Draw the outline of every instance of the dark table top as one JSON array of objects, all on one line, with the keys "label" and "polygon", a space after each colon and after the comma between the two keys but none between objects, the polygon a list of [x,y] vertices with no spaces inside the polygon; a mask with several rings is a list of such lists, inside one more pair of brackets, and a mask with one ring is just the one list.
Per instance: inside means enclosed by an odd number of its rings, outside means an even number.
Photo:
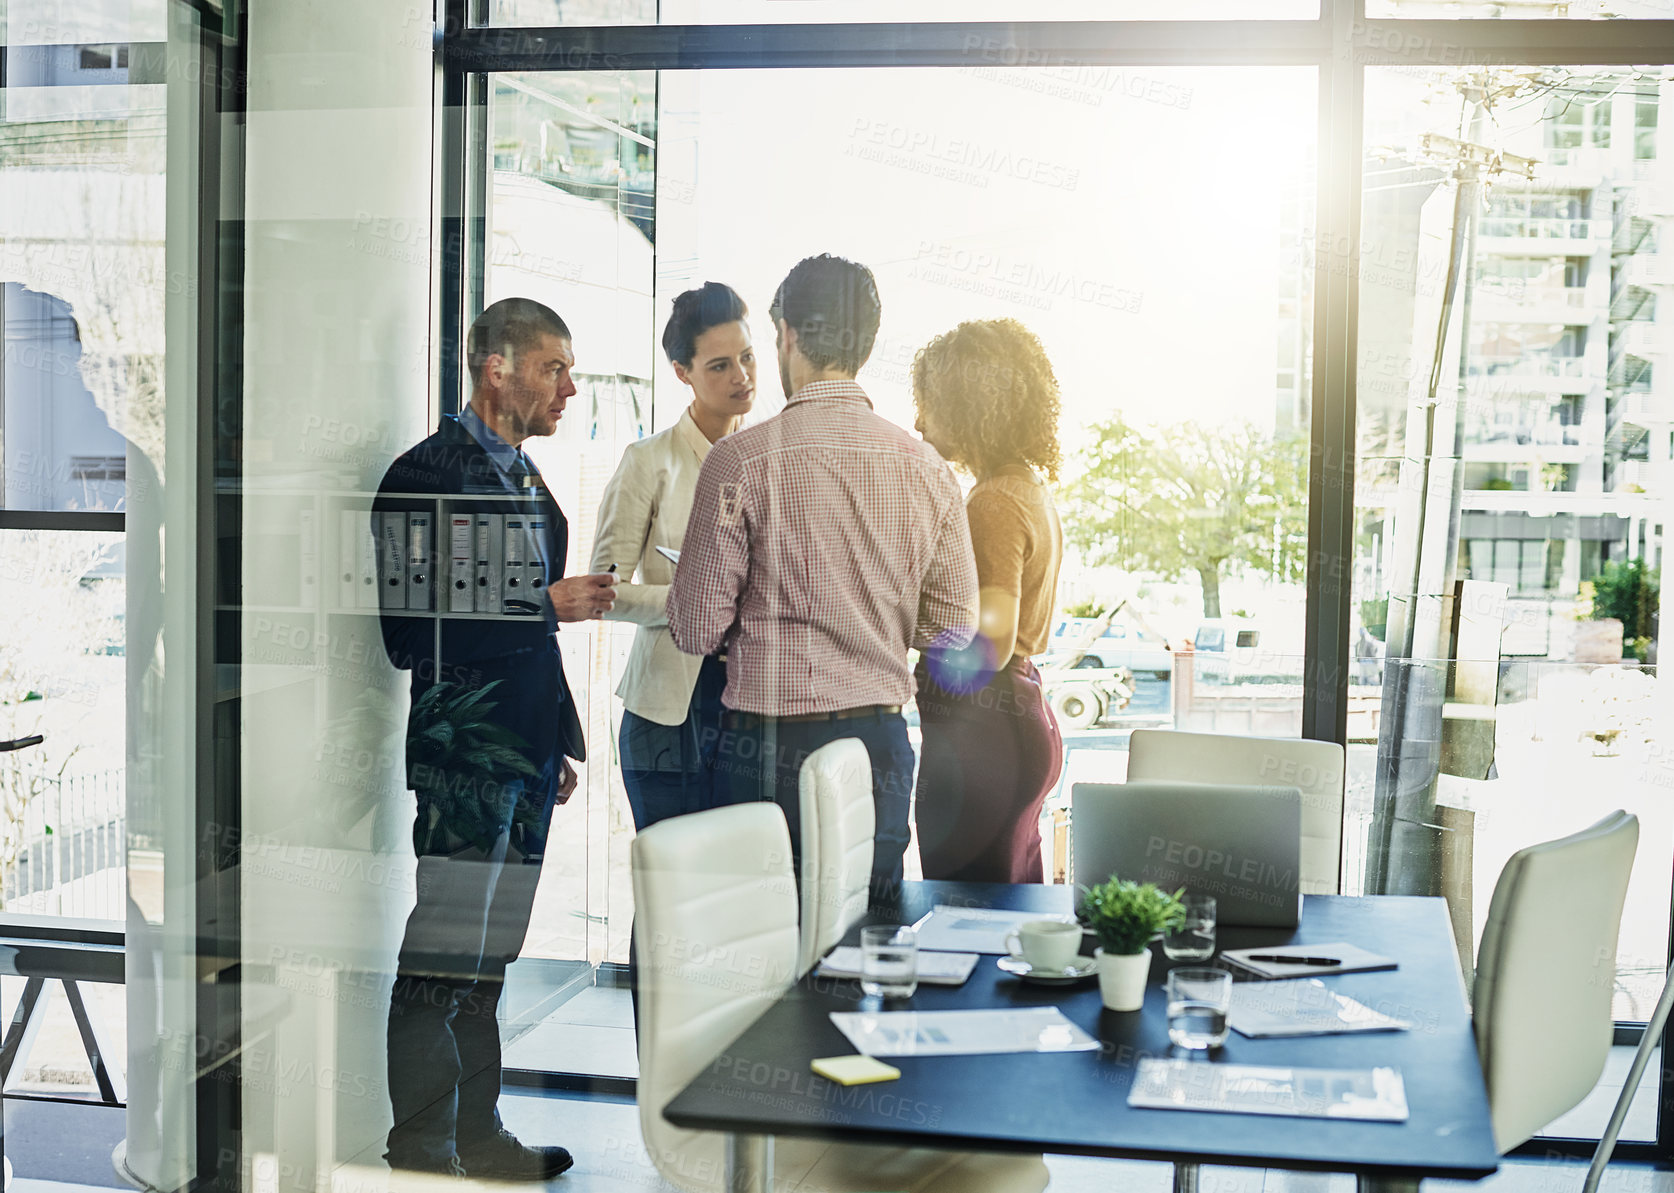
[{"label": "dark table top", "polygon": [[[1025,984],[999,970],[987,954],[963,987],[927,986],[885,1009],[940,1010],[1056,1005],[1102,1045],[1098,1052],[887,1058],[903,1075],[895,1081],[842,1088],[811,1073],[811,1059],[853,1053],[853,1046],[828,1019],[828,1012],[860,1009],[858,983],[810,977],[789,991],[667,1106],[664,1116],[680,1127],[752,1134],[819,1137],[848,1142],[991,1150],[1016,1150],[1423,1177],[1475,1179],[1498,1168],[1486,1094],[1445,904],[1440,898],[1307,896],[1298,930],[1219,928],[1221,949],[1350,941],[1399,959],[1397,970],[1334,976],[1326,984],[1379,1010],[1415,1024],[1411,1031],[1265,1040],[1232,1034],[1210,1062],[1325,1068],[1397,1067],[1403,1073],[1410,1118],[1396,1124],[1129,1108],[1125,1100],[1140,1057],[1170,1055],[1162,981],[1171,964],[1157,949],[1142,1011],[1116,1014],[1103,1009],[1096,979],[1065,988]],[[908,882],[897,920],[910,924],[939,902],[1062,913],[1072,908],[1072,887]]]}]

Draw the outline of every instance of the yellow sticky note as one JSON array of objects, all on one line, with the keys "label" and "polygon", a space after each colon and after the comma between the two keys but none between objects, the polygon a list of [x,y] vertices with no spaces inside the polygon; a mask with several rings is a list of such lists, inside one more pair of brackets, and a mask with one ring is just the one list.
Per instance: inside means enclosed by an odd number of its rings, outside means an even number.
[{"label": "yellow sticky note", "polygon": [[893,1080],[900,1077],[900,1070],[873,1058],[862,1055],[845,1056],[814,1059],[811,1063],[812,1070],[819,1075],[844,1086]]}]

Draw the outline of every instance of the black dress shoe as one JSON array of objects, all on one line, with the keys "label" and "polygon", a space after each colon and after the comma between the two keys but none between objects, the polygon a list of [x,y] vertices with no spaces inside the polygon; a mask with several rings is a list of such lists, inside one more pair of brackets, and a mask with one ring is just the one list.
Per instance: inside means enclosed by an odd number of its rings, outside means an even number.
[{"label": "black dress shoe", "polygon": [[502,1127],[493,1135],[457,1142],[460,1158],[471,1177],[513,1181],[547,1181],[563,1173],[573,1165],[573,1158],[567,1150],[558,1146],[531,1147],[522,1143],[510,1132]]},{"label": "black dress shoe", "polygon": [[386,1153],[385,1158],[392,1169],[404,1170],[463,1179],[468,1175],[458,1155],[451,1155],[443,1159],[437,1159],[421,1155],[394,1153]]}]

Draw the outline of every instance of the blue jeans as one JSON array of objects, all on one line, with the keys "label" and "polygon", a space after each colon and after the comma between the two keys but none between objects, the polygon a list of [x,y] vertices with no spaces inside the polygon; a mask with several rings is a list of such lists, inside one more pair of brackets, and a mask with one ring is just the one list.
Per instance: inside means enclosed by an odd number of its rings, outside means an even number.
[{"label": "blue jeans", "polygon": [[665,726],[624,710],[619,736],[620,757],[624,783],[637,831],[670,817],[717,807],[716,756],[721,730],[721,695],[726,683],[725,664],[713,657],[704,657],[685,721],[678,725]]},{"label": "blue jeans", "polygon": [[898,901],[903,874],[903,858],[910,839],[909,819],[915,760],[902,714],[878,713],[820,721],[783,721],[767,719],[749,725],[754,718],[729,716],[721,733],[716,769],[723,777],[732,803],[772,800],[784,811],[790,832],[796,876],[800,877],[800,771],[808,755],[828,743],[845,738],[859,738],[870,755],[876,821],[870,894],[875,909],[884,910]]}]

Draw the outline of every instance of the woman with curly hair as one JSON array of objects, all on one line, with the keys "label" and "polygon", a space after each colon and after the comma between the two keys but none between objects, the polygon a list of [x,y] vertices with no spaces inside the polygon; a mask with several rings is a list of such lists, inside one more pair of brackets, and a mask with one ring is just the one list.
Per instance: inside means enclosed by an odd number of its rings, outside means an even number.
[{"label": "woman with curly hair", "polygon": [[1061,527],[1047,482],[1056,478],[1061,456],[1056,432],[1060,407],[1058,381],[1040,343],[1028,329],[1012,319],[966,322],[933,340],[917,354],[912,370],[918,432],[947,459],[976,478],[966,506],[980,589],[979,631],[968,648],[926,651],[916,673],[923,742],[916,793],[918,837],[925,879],[1018,883],[1044,881],[1038,815],[1063,766],[1062,740],[1031,657],[1047,646],[1062,555]]}]

